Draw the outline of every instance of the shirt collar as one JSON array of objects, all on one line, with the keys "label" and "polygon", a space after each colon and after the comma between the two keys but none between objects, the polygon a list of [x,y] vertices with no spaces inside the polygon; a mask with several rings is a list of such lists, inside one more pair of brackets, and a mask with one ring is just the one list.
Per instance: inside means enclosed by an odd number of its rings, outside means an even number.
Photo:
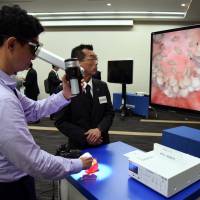
[{"label": "shirt collar", "polygon": [[83,88],[85,89],[87,85],[89,85],[92,91],[93,87],[92,78],[88,81],[90,82],[84,82]]},{"label": "shirt collar", "polygon": [[1,70],[0,71],[0,82],[1,82],[5,85],[6,85],[12,89],[14,89],[16,86],[16,81],[11,77],[7,74]]}]

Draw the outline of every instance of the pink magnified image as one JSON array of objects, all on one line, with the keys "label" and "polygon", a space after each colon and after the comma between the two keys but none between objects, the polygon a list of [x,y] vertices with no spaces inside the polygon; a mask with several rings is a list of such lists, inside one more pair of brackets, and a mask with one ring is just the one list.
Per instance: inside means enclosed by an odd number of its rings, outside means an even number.
[{"label": "pink magnified image", "polygon": [[151,95],[151,103],[173,107],[182,108],[192,110],[200,111],[200,27],[194,27],[187,29],[159,33],[157,34],[154,33],[152,42],[152,54]]}]

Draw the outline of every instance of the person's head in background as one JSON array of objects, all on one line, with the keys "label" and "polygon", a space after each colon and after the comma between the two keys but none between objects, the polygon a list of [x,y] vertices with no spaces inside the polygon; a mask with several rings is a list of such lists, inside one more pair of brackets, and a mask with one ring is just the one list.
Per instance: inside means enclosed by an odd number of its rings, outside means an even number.
[{"label": "person's head in background", "polygon": [[96,72],[97,70],[97,66],[98,62],[97,55],[95,54],[93,50],[93,46],[92,45],[88,45],[82,44],[72,49],[71,56],[71,58],[76,58],[78,59],[81,66],[84,70],[84,78],[87,83]]},{"label": "person's head in background", "polygon": [[54,65],[52,65],[52,69],[57,72],[59,69],[60,68]]},{"label": "person's head in background", "polygon": [[19,71],[22,71],[28,68],[31,63],[31,60],[35,59],[35,51],[37,50],[39,42],[38,39],[39,34],[45,30],[40,23],[36,18],[32,16],[27,14],[27,12],[16,5],[13,6],[3,6],[0,10],[0,69],[9,75],[15,74]]}]

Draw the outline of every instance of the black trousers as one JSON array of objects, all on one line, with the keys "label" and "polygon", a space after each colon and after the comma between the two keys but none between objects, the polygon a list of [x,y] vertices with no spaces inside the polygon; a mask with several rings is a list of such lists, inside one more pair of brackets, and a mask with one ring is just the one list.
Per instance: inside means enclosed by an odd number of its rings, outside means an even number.
[{"label": "black trousers", "polygon": [[24,177],[23,177],[17,181],[5,183],[4,182],[0,182],[0,199],[5,200],[36,200],[35,184],[34,179],[34,178],[30,176],[26,176]]}]

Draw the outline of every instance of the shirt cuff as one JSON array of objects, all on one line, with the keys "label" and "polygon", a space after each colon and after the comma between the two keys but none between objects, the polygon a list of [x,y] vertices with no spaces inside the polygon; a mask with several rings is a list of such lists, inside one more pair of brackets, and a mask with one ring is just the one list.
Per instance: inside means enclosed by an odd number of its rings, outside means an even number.
[{"label": "shirt cuff", "polygon": [[83,165],[81,159],[72,159],[71,162],[72,171],[75,173],[77,173],[81,171],[83,167]]}]

